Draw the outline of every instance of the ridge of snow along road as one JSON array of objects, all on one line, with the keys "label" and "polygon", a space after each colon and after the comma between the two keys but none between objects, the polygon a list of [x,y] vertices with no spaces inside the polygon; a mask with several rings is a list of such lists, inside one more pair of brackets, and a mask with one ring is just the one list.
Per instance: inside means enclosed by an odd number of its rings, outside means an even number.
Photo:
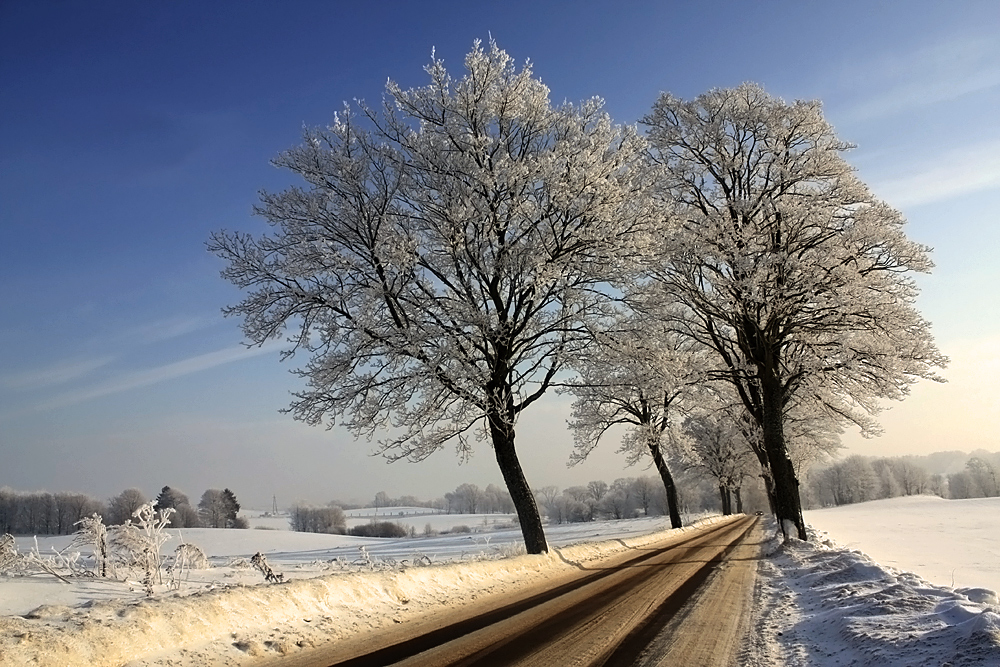
[{"label": "ridge of snow along road", "polygon": [[485,595],[507,593],[524,586],[534,586],[576,570],[576,563],[597,561],[626,551],[730,519],[712,516],[686,528],[563,546],[543,555],[460,562],[375,572],[351,572],[296,579],[277,585],[236,586],[179,596],[155,598],[134,602],[120,600],[92,601],[78,608],[55,605],[39,607],[24,617],[0,616],[0,665],[123,665],[188,664],[247,665],[263,657],[283,655],[321,643],[391,626],[445,604],[454,609]]},{"label": "ridge of snow along road", "polygon": [[911,667],[915,665],[940,665],[944,667],[1000,667],[1000,601],[995,591],[984,588],[951,588],[933,585],[915,574],[880,565],[861,552],[839,546],[824,533],[810,527],[810,543],[793,539],[783,544],[773,539],[759,568],[753,627],[739,664],[757,667],[817,667],[853,665],[877,665],[881,667]]}]

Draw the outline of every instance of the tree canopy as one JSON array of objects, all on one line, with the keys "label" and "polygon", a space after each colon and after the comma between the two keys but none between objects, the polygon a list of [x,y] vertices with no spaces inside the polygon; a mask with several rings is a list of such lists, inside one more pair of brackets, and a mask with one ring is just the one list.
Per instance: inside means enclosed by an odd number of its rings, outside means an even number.
[{"label": "tree canopy", "polygon": [[665,92],[644,119],[658,169],[661,198],[673,213],[645,270],[654,303],[671,303],[670,321],[676,330],[715,354],[716,363],[708,378],[729,384],[761,428],[778,519],[795,525],[799,538],[806,539],[795,474],[789,459],[784,426],[786,406],[812,400],[833,420],[847,420],[869,428],[880,399],[901,399],[918,378],[936,378],[931,369],[946,362],[933,343],[929,327],[913,306],[917,287],[907,273],[931,270],[926,248],[905,238],[903,216],[871,193],[840,154],[852,146],[838,140],[816,102],[784,103],[754,84],[714,90],[687,102]]},{"label": "tree canopy", "polygon": [[379,441],[379,451],[390,459],[421,460],[450,442],[462,457],[471,455],[473,441],[489,437],[521,522],[528,552],[546,551],[540,519],[513,445],[517,417],[549,389],[557,373],[587,340],[580,322],[607,300],[598,286],[624,252],[623,244],[643,221],[644,141],[633,128],[614,126],[598,100],[552,106],[548,88],[491,42],[485,49],[478,41],[465,60],[466,75],[455,80],[437,58],[426,67],[431,83],[407,91],[390,81],[381,108],[345,109],[329,128],[306,131],[303,144],[283,153],[274,163],[301,176],[307,185],[264,194],[256,210],[274,229],[270,236],[220,232],[212,236],[210,248],[229,263],[222,275],[252,293],[227,313],[242,316],[248,341],[259,345],[293,327],[288,355],[303,353],[309,358],[299,372],[307,384],[290,409],[295,417],[311,424],[341,422],[358,435],[393,434]]}]

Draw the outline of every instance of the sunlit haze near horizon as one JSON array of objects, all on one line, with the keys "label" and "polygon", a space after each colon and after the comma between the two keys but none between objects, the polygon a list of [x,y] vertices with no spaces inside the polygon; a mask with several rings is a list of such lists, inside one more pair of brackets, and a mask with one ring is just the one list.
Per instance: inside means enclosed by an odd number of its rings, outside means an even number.
[{"label": "sunlit haze near horizon", "polygon": [[[466,465],[448,448],[419,463],[387,463],[344,430],[308,427],[281,413],[302,381],[288,372],[304,360],[279,361],[280,344],[246,349],[237,319],[223,319],[220,310],[242,296],[218,275],[224,264],[204,248],[212,230],[261,232],[267,225],[250,213],[260,189],[278,190],[296,181],[268,161],[300,140],[302,127],[327,125],[346,100],[378,101],[389,77],[405,87],[424,85],[432,48],[456,76],[475,39],[493,39],[519,62],[529,60],[556,102],[601,96],[616,123],[637,123],[662,90],[686,97],[752,80],[783,99],[820,99],[840,138],[858,145],[845,156],[877,194],[905,213],[909,238],[933,248],[934,272],[918,276],[919,308],[951,362],[942,384],[924,381],[880,416],[884,434],[871,440],[847,432],[844,453],[889,456],[951,450],[1000,450],[1000,140],[1000,8],[993,2],[690,3],[670,2],[341,3],[319,2],[245,3],[7,2],[0,4],[0,483],[18,490],[81,491],[104,499],[132,486],[152,496],[166,484],[197,498],[207,488],[231,487],[247,508],[336,499],[367,501],[379,490],[429,499],[465,483],[502,483],[490,446],[483,442]],[[654,472],[628,466],[612,438],[579,467],[567,468],[573,440],[566,425],[571,399],[554,393],[527,410],[518,425],[518,447],[529,484],[565,486]]]}]

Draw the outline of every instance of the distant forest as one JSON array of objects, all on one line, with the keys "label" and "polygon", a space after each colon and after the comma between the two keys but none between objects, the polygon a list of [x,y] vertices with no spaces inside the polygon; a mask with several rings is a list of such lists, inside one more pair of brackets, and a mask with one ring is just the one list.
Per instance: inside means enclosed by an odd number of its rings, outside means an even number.
[{"label": "distant forest", "polygon": [[[901,496],[927,494],[952,499],[1000,496],[1000,452],[975,451],[971,453],[950,451],[921,456],[885,457],[853,456],[809,469],[802,477],[803,505],[812,509]],[[29,535],[73,534],[83,518],[98,514],[107,526],[129,522],[134,511],[149,501],[139,489],[130,488],[104,502],[86,494],[63,492],[19,492],[3,486],[0,490],[0,534]],[[552,485],[535,489],[536,502],[550,524],[665,515],[668,510],[663,484],[653,476],[619,478],[610,483],[600,480],[561,489]],[[342,510],[365,508],[386,508],[389,519],[392,507],[422,507],[452,514],[514,514],[514,506],[507,490],[491,483],[484,488],[466,482],[440,497],[427,501],[408,495],[393,497],[386,491],[377,492],[371,502],[361,504],[333,500],[323,508],[297,503],[289,509],[291,529],[308,532],[347,532]],[[734,489],[730,481],[724,484],[705,467],[678,467],[676,480],[681,511],[689,514],[708,511],[738,512],[767,511],[767,496],[759,477],[744,477]],[[169,527],[247,528],[247,519],[238,515],[241,506],[231,490],[206,489],[196,508],[184,493],[165,485],[156,499],[156,508],[174,508]]]},{"label": "distant forest", "polygon": [[[105,502],[85,494],[64,492],[51,493],[46,491],[19,492],[3,486],[0,490],[0,534],[27,535],[62,535],[75,533],[81,520],[96,514],[101,517],[105,525],[120,525],[129,522],[137,510],[150,501],[139,489],[129,488]],[[228,489],[209,489],[204,492],[197,506],[192,506],[186,494],[165,485],[155,500],[154,510],[172,509],[169,526],[176,528],[200,527],[219,528],[248,528],[246,519],[238,515],[241,506],[234,493]]]}]

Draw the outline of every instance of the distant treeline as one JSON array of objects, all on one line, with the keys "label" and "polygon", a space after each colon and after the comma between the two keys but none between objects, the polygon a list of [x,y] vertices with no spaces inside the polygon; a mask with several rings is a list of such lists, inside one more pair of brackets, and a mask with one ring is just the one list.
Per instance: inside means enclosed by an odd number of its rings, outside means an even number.
[{"label": "distant treeline", "polygon": [[[29,535],[61,535],[74,533],[80,528],[76,524],[82,519],[96,514],[101,516],[105,525],[121,525],[131,520],[134,512],[149,500],[139,489],[129,488],[105,502],[85,494],[65,492],[20,492],[4,487],[0,489],[0,534]],[[192,507],[186,494],[165,485],[156,499],[156,510],[172,508],[169,526],[174,528],[197,527],[224,528],[248,528],[247,520],[238,516],[240,505],[234,493],[228,489],[208,489],[203,494],[197,508]]]},{"label": "distant treeline", "polygon": [[[925,494],[954,499],[1000,496],[1000,454],[978,450],[969,455],[958,452],[940,453],[926,457],[908,457],[878,458],[855,455],[838,462],[810,470],[803,485],[806,507],[834,506],[895,497]],[[928,466],[942,463],[954,467],[963,461],[962,469],[950,473],[930,472]]]},{"label": "distant treeline", "polygon": [[0,489],[0,534],[37,534],[50,535],[71,534],[77,530],[76,522],[87,516],[105,511],[103,502],[83,494],[63,492],[56,493],[42,492],[19,493],[6,488]]},{"label": "distant treeline", "polygon": [[[376,494],[375,501],[364,505],[347,505],[335,500],[324,507],[314,507],[299,502],[291,508],[289,521],[291,529],[297,531],[372,536],[373,526],[378,526],[374,536],[401,537],[407,534],[405,529],[389,522],[363,524],[348,530],[343,509],[390,508],[385,514],[392,517],[392,507],[425,507],[447,514],[511,514],[515,512],[509,493],[492,483],[483,489],[473,483],[463,483],[440,498],[425,502],[410,495],[392,499],[384,490]],[[540,487],[535,493],[537,504],[550,523],[565,523],[666,515],[668,511],[664,487],[657,477],[644,476],[619,478],[610,483],[599,480],[561,490],[554,486]],[[720,498],[716,481],[696,469],[680,469],[675,476],[681,512],[719,511]],[[766,509],[766,496],[760,480],[751,480],[745,484],[742,497],[745,510]],[[424,533],[433,533],[428,526]]]}]

